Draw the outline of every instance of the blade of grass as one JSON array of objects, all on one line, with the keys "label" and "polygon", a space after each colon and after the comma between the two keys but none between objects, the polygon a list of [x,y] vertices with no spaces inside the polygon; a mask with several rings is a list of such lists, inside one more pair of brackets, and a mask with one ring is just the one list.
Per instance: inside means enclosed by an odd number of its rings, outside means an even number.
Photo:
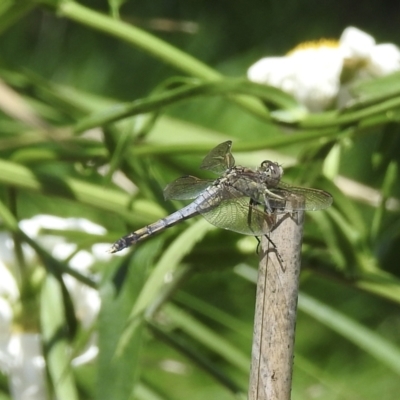
[{"label": "blade of grass", "polygon": [[349,340],[396,373],[400,375],[400,349],[393,344],[386,340],[381,336],[352,319],[304,293],[300,293],[298,305],[300,310],[308,314],[331,329]]},{"label": "blade of grass", "polygon": [[124,347],[129,343],[132,332],[132,328],[136,325],[136,320],[156,298],[160,289],[165,283],[165,279],[166,275],[173,274],[182,259],[193,247],[212,227],[212,226],[202,219],[200,219],[183,232],[169,247],[164,253],[144,285],[138,298],[132,309],[129,319],[129,322],[124,333],[122,334],[117,352],[123,352]]},{"label": "blade of grass", "polygon": [[258,84],[241,79],[225,79],[218,82],[211,82],[193,81],[172,89],[162,91],[145,98],[128,103],[116,104],[109,108],[96,113],[82,120],[75,126],[74,130],[79,133],[91,128],[108,124],[127,117],[159,110],[162,107],[174,104],[181,101],[200,96],[233,95],[242,94],[254,96],[277,107],[290,110],[294,110],[299,107],[292,97],[275,88]]},{"label": "blade of grass", "polygon": [[133,317],[143,311],[155,297],[161,286],[165,284],[165,276],[174,272],[180,263],[182,259],[194,246],[198,241],[202,239],[207,232],[214,228],[209,223],[202,219],[200,219],[193,224],[180,235],[177,238],[168,248],[164,253],[162,257],[157,264],[152,274],[145,284],[132,312],[131,317]]},{"label": "blade of grass", "polygon": [[[243,396],[244,387],[243,383],[241,387],[237,379],[233,380],[212,362],[208,359],[199,351],[192,346],[189,345],[183,338],[164,331],[154,325],[150,325],[150,328],[156,337],[175,349],[181,354],[189,358],[196,366],[200,367],[229,390],[239,396]],[[245,398],[245,396],[238,398]]]},{"label": "blade of grass", "polygon": [[71,369],[71,363],[65,328],[66,327],[65,312],[63,302],[62,291],[59,283],[55,277],[47,273],[43,286],[41,294],[41,322],[43,337],[47,351],[47,364],[50,375],[52,379],[53,389],[58,400],[78,400],[78,395]]},{"label": "blade of grass", "polygon": [[350,124],[356,124],[363,120],[378,114],[383,114],[386,118],[386,122],[391,122],[390,111],[395,110],[400,106],[400,97],[393,98],[369,105],[363,108],[352,111],[345,114],[342,114],[338,112],[315,114],[314,115],[310,114],[301,121],[299,123],[299,127],[305,129],[309,129],[311,128],[318,129],[330,127],[337,127]]},{"label": "blade of grass", "polygon": [[188,293],[180,291],[174,296],[174,301],[178,302],[182,305],[189,308],[214,321],[228,329],[230,329],[241,335],[250,341],[252,337],[252,333],[248,331],[248,324],[234,317],[227,312],[223,311],[219,308],[208,303]]},{"label": "blade of grass", "polygon": [[113,273],[113,279],[108,279],[101,288],[102,307],[99,318],[99,355],[97,375],[96,400],[122,400],[129,399],[136,385],[142,366],[140,362],[140,354],[144,347],[143,326],[143,320],[137,320],[131,338],[123,353],[116,354],[116,349],[118,345],[120,336],[124,330],[130,311],[140,292],[147,275],[147,270],[153,262],[161,247],[161,241],[153,241],[146,243],[134,252],[130,258],[122,260],[122,264],[118,271]]},{"label": "blade of grass", "polygon": [[75,21],[93,29],[98,30],[127,42],[133,45],[141,50],[182,71],[190,75],[213,80],[221,78],[221,74],[201,62],[192,56],[184,52],[156,37],[134,26],[122,21],[90,9],[73,1],[45,1],[42,2],[57,8],[57,14]]},{"label": "blade of grass", "polygon": [[[101,31],[125,41],[181,71],[193,76],[209,80],[218,80],[222,78],[221,74],[190,55],[165,42],[158,38],[136,27],[85,7],[73,1],[60,1],[42,0],[43,3],[55,8],[59,16],[63,16],[89,27]],[[234,100],[261,118],[269,117],[262,104],[254,99],[241,97]]]},{"label": "blade of grass", "polygon": [[0,6],[0,35],[22,18],[30,11],[37,6],[36,3],[29,0],[23,1],[7,1],[3,2]]},{"label": "blade of grass", "polygon": [[195,318],[180,308],[168,302],[163,308],[162,311],[172,321],[173,325],[185,332],[197,341],[209,349],[218,354],[243,372],[247,374],[250,366],[250,359],[248,355],[246,355],[235,346],[233,345],[221,335],[219,335],[212,330],[201,323]]},{"label": "blade of grass", "polygon": [[[235,151],[249,151],[258,150],[266,148],[271,149],[284,147],[305,142],[327,139],[334,137],[341,137],[350,135],[354,132],[352,128],[340,132],[330,129],[331,130],[309,131],[298,132],[294,135],[280,136],[276,136],[264,139],[244,141],[239,141],[235,142]],[[139,144],[129,149],[129,154],[133,157],[141,155],[168,154],[200,154],[204,155],[216,144],[215,141],[195,143],[191,143],[179,144],[180,143],[166,144]]]},{"label": "blade of grass", "polygon": [[127,221],[136,223],[141,220],[138,217],[148,214],[150,218],[161,218],[162,212],[154,203],[153,207],[150,202],[135,202],[134,206],[138,208],[133,210],[128,209],[128,205],[131,199],[126,193],[109,188],[105,189],[102,185],[97,185],[72,178],[40,173],[34,173],[29,169],[21,165],[4,160],[0,160],[0,183],[20,188],[32,190],[38,192],[67,198],[104,210],[120,215]]},{"label": "blade of grass", "polygon": [[372,241],[376,240],[379,233],[384,215],[386,211],[386,202],[389,198],[393,191],[393,189],[397,183],[397,177],[398,173],[397,168],[397,162],[391,161],[388,166],[384,178],[381,191],[381,200],[379,205],[376,209],[374,214],[372,223],[370,231],[370,237]]}]

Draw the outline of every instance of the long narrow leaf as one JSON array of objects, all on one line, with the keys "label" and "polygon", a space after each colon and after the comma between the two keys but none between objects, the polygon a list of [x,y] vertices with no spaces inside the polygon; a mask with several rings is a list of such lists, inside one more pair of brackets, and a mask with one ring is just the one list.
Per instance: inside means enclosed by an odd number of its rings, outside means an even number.
[{"label": "long narrow leaf", "polygon": [[243,80],[230,80],[226,79],[218,82],[197,82],[159,93],[143,99],[137,100],[131,103],[116,104],[109,108],[86,118],[75,126],[75,131],[80,132],[97,126],[101,126],[127,117],[159,110],[162,107],[174,104],[177,102],[199,96],[207,96],[243,94],[255,96],[278,107],[290,110],[295,110],[300,107],[290,96],[275,88],[262,85]]},{"label": "long narrow leaf", "polygon": [[400,375],[400,349],[381,336],[350,318],[317,300],[303,293],[299,294],[299,309],[303,311],[346,338],[353,343],[378,360],[396,373]]},{"label": "long narrow leaf", "polygon": [[[34,173],[24,166],[4,160],[0,160],[0,183],[16,187],[33,190],[39,192],[72,199],[94,207],[116,213],[124,217],[126,221],[137,222],[141,213],[146,213],[145,209],[135,213],[127,209],[130,199],[128,195],[122,192],[110,188],[106,190],[101,186],[67,177],[62,178],[58,176],[47,174]],[[156,212],[152,217],[158,217]],[[135,203],[140,207],[140,202]]]},{"label": "long narrow leaf", "polygon": [[161,288],[165,283],[166,276],[172,275],[178,266],[181,260],[190,250],[190,249],[213,227],[204,220],[200,219],[181,234],[170,246],[159,261],[144,285],[138,298],[130,314],[129,321],[129,325],[121,337],[118,353],[122,352],[124,348],[129,342],[131,335],[131,327],[135,326],[137,318],[144,313],[145,309],[156,299],[157,295]]},{"label": "long narrow leaf", "polygon": [[52,379],[53,388],[58,400],[78,400],[78,396],[71,369],[71,354],[68,347],[66,327],[65,313],[63,304],[61,286],[54,276],[48,274],[43,284],[41,296],[41,323],[44,342],[47,349],[47,363],[49,372]]}]

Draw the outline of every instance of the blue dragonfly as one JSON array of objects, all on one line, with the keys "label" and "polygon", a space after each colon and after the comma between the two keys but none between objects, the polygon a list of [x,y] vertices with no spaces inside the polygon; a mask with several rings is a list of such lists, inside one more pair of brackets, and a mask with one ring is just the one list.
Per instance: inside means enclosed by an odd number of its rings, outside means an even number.
[{"label": "blue dragonfly", "polygon": [[110,252],[115,253],[180,222],[201,214],[207,221],[217,227],[256,237],[268,234],[274,227],[277,213],[324,209],[330,206],[333,200],[331,195],[325,191],[316,189],[292,186],[281,181],[283,170],[279,164],[268,160],[262,162],[260,166],[254,169],[235,165],[235,160],[231,152],[232,141],[226,141],[213,148],[202,161],[200,168],[218,174],[218,178],[213,180],[205,179],[200,179],[194,176],[184,176],[167,185],[164,191],[165,200],[188,200],[195,199],[190,204],[170,215],[125,236],[116,241],[111,247]]}]

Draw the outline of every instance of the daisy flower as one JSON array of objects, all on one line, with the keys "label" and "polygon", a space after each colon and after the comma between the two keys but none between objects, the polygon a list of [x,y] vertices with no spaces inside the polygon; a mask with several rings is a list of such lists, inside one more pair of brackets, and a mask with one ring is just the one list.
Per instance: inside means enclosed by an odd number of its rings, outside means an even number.
[{"label": "daisy flower", "polygon": [[247,74],[249,80],[259,83],[274,86],[290,94],[300,103],[308,108],[312,112],[320,112],[334,106],[340,91],[345,85],[360,79],[369,79],[387,75],[400,69],[400,50],[393,44],[377,44],[374,38],[368,34],[354,27],[347,27],[338,41],[330,40],[322,40],[304,43],[298,46],[283,57],[267,57],[258,61],[249,68]]}]

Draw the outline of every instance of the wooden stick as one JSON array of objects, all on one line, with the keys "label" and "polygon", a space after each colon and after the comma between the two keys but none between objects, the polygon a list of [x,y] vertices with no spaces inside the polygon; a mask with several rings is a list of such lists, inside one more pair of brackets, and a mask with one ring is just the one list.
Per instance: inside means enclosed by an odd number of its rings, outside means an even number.
[{"label": "wooden stick", "polygon": [[276,226],[269,235],[270,241],[265,236],[261,242],[261,249],[258,279],[253,340],[249,393],[248,400],[290,400],[294,352],[294,339],[301,258],[301,248],[304,212],[294,212],[296,213],[277,214]]}]

